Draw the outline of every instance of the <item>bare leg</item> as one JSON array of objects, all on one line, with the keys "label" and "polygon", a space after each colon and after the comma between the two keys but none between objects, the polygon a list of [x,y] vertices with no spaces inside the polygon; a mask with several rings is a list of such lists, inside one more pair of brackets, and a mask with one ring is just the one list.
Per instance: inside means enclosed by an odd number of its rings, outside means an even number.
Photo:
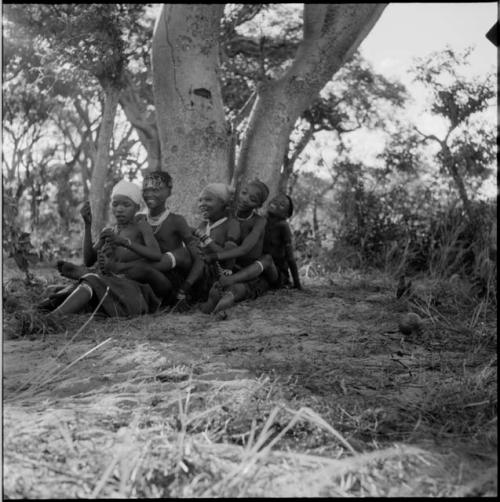
[{"label": "bare leg", "polygon": [[247,282],[258,277],[262,274],[264,274],[268,280],[272,283],[276,281],[278,277],[278,272],[270,255],[264,255],[262,258],[239,271],[229,276],[224,276],[219,279],[220,284],[226,289],[229,287],[238,283]]},{"label": "bare leg", "polygon": [[233,306],[236,303],[245,300],[248,296],[247,289],[245,285],[240,283],[241,284],[235,284],[229,288],[229,290],[225,292],[213,310],[213,314],[226,310]]},{"label": "bare leg", "polygon": [[224,276],[219,279],[219,282],[222,287],[227,289],[228,287],[232,286],[237,283],[246,282],[255,278],[262,274],[263,270],[262,266],[255,262],[239,271],[233,274],[228,276]]},{"label": "bare leg", "polygon": [[67,314],[76,313],[80,312],[88,303],[92,297],[91,293],[88,288],[80,284],[62,304],[50,313],[49,312],[48,317]]},{"label": "bare leg", "polygon": [[211,289],[210,288],[208,300],[200,305],[200,309],[203,313],[210,314],[221,298],[224,292],[219,282],[215,282]]},{"label": "bare leg", "polygon": [[158,270],[153,268],[150,264],[141,263],[130,269],[124,274],[129,278],[144,284],[149,284],[157,297],[163,300],[169,298],[173,292],[173,286],[171,282],[163,273]]}]

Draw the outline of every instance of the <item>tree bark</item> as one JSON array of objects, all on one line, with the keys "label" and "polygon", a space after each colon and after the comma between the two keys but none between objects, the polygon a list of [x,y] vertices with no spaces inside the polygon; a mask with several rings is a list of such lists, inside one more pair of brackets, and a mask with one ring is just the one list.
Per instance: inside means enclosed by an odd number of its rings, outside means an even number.
[{"label": "tree bark", "polygon": [[289,138],[296,121],[313,101],[323,87],[342,66],[357,48],[377,21],[387,4],[304,4],[304,37],[293,63],[282,77],[274,81],[270,81],[263,85],[250,115],[248,126],[242,141],[236,175],[238,185],[243,181],[257,177],[269,185],[271,198],[278,188],[281,167]]},{"label": "tree bark", "polygon": [[219,42],[220,22],[225,4],[164,4],[154,30],[152,50],[153,83],[157,123],[161,146],[162,168],[173,176],[173,191],[169,201],[171,209],[181,213],[191,222],[194,218],[196,203],[200,190],[209,182],[229,182],[228,176],[230,136],[225,118],[219,79]]},{"label": "tree bark", "polygon": [[102,119],[98,134],[96,158],[91,176],[90,202],[92,214],[92,234],[95,239],[104,226],[107,209],[105,202],[105,184],[108,170],[110,145],[114,127],[114,123],[118,104],[119,94],[119,90],[111,84],[104,86],[104,103],[102,115]]},{"label": "tree bark", "polygon": [[282,168],[280,172],[280,176],[278,184],[278,192],[289,193],[289,182],[294,170],[295,163],[315,133],[314,126],[311,125],[304,133],[295,146],[293,153],[289,156],[288,145],[285,151]]}]

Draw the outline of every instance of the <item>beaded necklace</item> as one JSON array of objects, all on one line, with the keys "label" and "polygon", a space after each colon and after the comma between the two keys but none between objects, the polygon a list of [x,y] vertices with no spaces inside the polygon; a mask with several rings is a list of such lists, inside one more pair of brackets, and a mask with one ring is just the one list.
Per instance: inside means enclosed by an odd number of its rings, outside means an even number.
[{"label": "beaded necklace", "polygon": [[250,219],[256,214],[257,214],[255,209],[253,209],[249,215],[250,216],[244,217],[243,218],[238,216],[237,216],[239,221],[246,221]]},{"label": "beaded necklace", "polygon": [[169,216],[170,212],[169,208],[165,208],[163,212],[157,216],[152,216],[148,213],[146,213],[146,221],[152,228],[155,235],[159,230],[162,224],[166,219]]},{"label": "beaded necklace", "polygon": [[210,231],[224,223],[228,218],[226,217],[224,217],[211,224],[207,221],[205,232],[205,235],[210,236]]}]

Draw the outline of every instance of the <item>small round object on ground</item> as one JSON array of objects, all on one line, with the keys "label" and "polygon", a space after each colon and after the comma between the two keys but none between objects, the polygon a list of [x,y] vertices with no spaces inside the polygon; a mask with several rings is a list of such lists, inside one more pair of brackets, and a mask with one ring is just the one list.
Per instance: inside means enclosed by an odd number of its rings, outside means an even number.
[{"label": "small round object on ground", "polygon": [[422,320],[417,314],[413,313],[408,313],[401,316],[398,327],[401,333],[408,335],[414,332],[420,331],[422,327]]}]

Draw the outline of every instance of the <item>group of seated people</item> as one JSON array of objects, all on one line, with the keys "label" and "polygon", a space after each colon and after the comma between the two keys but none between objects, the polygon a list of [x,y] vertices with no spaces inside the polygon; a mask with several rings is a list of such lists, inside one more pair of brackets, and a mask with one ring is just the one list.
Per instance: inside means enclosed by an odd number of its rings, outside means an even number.
[{"label": "group of seated people", "polygon": [[[198,207],[203,220],[197,228],[191,228],[183,216],[170,212],[166,202],[172,191],[172,178],[166,171],[148,173],[143,180],[142,190],[137,184],[123,180],[116,184],[111,194],[111,210],[116,222],[113,228],[105,228],[93,244],[91,232],[92,218],[89,202],[84,203],[81,212],[84,223],[83,266],[64,261],[58,261],[58,270],[64,276],[75,280],[72,284],[51,293],[38,307],[52,317],[96,310],[110,317],[139,315],[156,312],[161,307],[170,307],[182,312],[197,305],[202,312],[209,314],[223,313],[237,302],[258,296],[269,290],[290,285],[289,272],[292,277],[294,288],[302,289],[293,252],[291,230],[286,220],[294,213],[292,199],[281,193],[268,202],[266,217],[257,213],[269,196],[269,188],[258,179],[247,183],[235,197],[231,188],[224,183],[210,183],[199,194]],[[147,208],[143,214],[139,212],[142,199]]]}]

